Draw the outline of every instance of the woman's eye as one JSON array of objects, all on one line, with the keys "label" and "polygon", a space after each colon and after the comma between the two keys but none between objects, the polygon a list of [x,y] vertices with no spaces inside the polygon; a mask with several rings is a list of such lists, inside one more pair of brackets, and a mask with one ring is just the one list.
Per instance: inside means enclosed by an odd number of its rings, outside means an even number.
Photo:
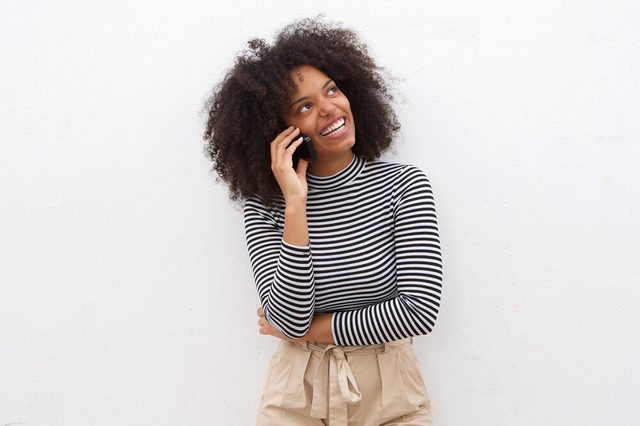
[{"label": "woman's eye", "polygon": [[335,87],[332,87],[328,90],[329,94],[334,94],[338,92],[338,91],[337,87],[333,86]]},{"label": "woman's eye", "polygon": [[310,107],[310,104],[306,103],[308,104],[304,104],[300,107],[299,112],[303,112],[307,111]]}]

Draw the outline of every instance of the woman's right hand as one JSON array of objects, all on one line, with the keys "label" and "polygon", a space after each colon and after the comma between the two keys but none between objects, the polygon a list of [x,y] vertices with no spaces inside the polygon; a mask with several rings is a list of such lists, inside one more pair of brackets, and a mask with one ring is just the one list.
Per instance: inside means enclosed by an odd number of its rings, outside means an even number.
[{"label": "woman's right hand", "polygon": [[301,159],[298,161],[297,170],[293,170],[293,154],[296,148],[303,142],[301,136],[299,138],[300,130],[291,126],[279,134],[270,144],[271,158],[271,169],[280,187],[286,203],[300,201],[306,204],[307,190],[306,172],[308,164],[307,160]]}]

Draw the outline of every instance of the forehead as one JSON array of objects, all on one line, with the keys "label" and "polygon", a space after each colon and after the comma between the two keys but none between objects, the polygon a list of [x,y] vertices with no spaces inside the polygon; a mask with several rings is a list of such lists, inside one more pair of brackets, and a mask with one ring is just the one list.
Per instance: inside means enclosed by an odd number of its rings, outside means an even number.
[{"label": "forehead", "polygon": [[319,85],[321,87],[330,77],[320,70],[310,65],[302,65],[292,69],[289,74],[296,87],[291,89],[291,94],[296,94],[303,91],[314,89]]}]

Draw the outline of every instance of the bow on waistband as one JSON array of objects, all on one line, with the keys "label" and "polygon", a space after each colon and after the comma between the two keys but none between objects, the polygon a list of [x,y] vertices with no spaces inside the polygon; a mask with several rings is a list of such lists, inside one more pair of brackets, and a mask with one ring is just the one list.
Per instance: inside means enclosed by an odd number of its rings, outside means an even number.
[{"label": "bow on waistband", "polygon": [[329,345],[322,352],[321,358],[315,373],[313,381],[313,396],[310,416],[318,418],[328,418],[332,424],[346,424],[347,418],[347,405],[356,403],[361,400],[361,395],[350,367],[343,351],[339,346]]}]

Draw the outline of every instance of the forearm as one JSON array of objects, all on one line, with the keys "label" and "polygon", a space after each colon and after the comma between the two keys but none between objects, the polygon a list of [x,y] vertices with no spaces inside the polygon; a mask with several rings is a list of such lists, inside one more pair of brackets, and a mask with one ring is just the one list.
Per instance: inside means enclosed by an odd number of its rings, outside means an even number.
[{"label": "forearm", "polygon": [[319,314],[315,316],[307,333],[301,340],[327,344],[335,344],[331,328],[333,313],[329,313],[327,314]]},{"label": "forearm", "polygon": [[301,338],[307,333],[313,319],[315,302],[315,287],[313,283],[313,272],[310,254],[308,247],[294,246],[283,241],[277,268],[271,279],[267,279],[263,288],[266,293],[261,298],[267,319],[279,329],[289,338]]},{"label": "forearm", "polygon": [[285,219],[283,235],[283,239],[286,243],[299,246],[307,246],[309,242],[306,206],[306,199],[302,199],[288,202],[285,208]]},{"label": "forearm", "polygon": [[[261,303],[270,322],[291,338],[301,338],[306,334],[313,318],[315,302],[315,292],[313,267],[309,245],[300,245],[284,241],[283,232],[271,210],[260,200],[252,198],[248,200],[245,206],[245,226],[249,255]],[[292,225],[296,218],[294,214],[292,221],[287,220],[288,225]],[[306,211],[304,221],[306,233]]]},{"label": "forearm", "polygon": [[[278,323],[280,330],[290,337],[299,337],[306,333],[313,316],[313,296],[314,290],[310,279],[305,283],[293,281],[300,270],[290,269],[287,274],[274,274],[274,280],[271,285],[269,301],[265,306],[271,320]],[[284,212],[285,220],[282,238],[283,243],[293,246],[288,249],[303,250],[308,253],[309,238],[308,233],[306,211],[306,198],[294,202],[288,201]],[[311,297],[305,301],[300,296],[306,293]],[[291,309],[292,303],[298,308]],[[306,267],[311,268],[310,263]]]},{"label": "forearm", "polygon": [[432,329],[436,319],[438,311],[439,293],[436,289],[420,294],[415,293],[411,294],[405,293],[392,299],[363,308],[347,311],[334,312],[333,319],[334,339],[338,345],[366,345],[392,341],[413,336],[428,334]]}]

